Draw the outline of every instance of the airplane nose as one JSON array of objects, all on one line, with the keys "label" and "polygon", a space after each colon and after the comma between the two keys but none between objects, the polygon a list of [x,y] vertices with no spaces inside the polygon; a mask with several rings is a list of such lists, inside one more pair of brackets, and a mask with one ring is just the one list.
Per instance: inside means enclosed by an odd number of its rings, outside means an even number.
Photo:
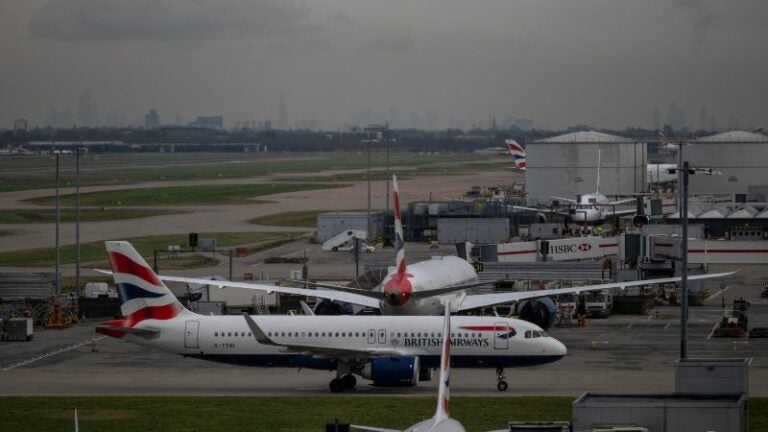
[{"label": "airplane nose", "polygon": [[553,346],[553,351],[555,355],[564,356],[567,354],[567,348],[563,343],[556,339],[552,338]]}]

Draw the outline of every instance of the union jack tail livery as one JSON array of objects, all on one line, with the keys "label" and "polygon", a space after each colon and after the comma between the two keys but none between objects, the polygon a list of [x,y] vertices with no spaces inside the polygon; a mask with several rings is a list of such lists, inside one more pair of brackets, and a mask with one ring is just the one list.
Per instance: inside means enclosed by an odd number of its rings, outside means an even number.
[{"label": "union jack tail livery", "polygon": [[505,141],[511,155],[515,164],[515,168],[522,170],[526,170],[526,158],[527,154],[524,148],[517,143],[514,139],[506,139]]},{"label": "union jack tail livery", "polygon": [[145,334],[147,330],[133,328],[139,323],[146,320],[167,320],[182,314],[191,314],[177,299],[130,243],[122,241],[107,241],[105,244],[117,289],[123,317],[117,320],[108,321],[97,325],[97,331],[114,337],[121,337],[128,333]]}]

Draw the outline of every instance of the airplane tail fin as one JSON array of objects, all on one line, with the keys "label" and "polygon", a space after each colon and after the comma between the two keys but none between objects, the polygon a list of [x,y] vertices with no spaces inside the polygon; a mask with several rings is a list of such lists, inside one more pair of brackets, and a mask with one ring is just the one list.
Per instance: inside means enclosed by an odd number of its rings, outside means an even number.
[{"label": "airplane tail fin", "polygon": [[160,320],[167,320],[182,314],[191,314],[159,278],[152,269],[129,242],[121,241],[107,241],[105,244],[117,289],[123,318],[98,324],[96,329],[101,333],[116,337],[121,337],[127,333],[141,333],[134,326],[145,320],[151,319]]},{"label": "airplane tail fin", "polygon": [[516,168],[520,170],[526,170],[526,161],[527,153],[524,148],[517,143],[514,139],[506,139],[505,142],[510,153],[512,157]]},{"label": "airplane tail fin", "polygon": [[450,303],[446,301],[444,309],[444,319],[442,343],[442,350],[440,362],[438,397],[435,419],[437,421],[450,417],[450,357],[451,351],[450,328]]},{"label": "airplane tail fin", "polygon": [[400,275],[405,275],[406,271],[406,264],[404,248],[404,241],[400,205],[399,192],[396,175],[393,175],[393,205],[395,229],[396,264],[396,273]]}]

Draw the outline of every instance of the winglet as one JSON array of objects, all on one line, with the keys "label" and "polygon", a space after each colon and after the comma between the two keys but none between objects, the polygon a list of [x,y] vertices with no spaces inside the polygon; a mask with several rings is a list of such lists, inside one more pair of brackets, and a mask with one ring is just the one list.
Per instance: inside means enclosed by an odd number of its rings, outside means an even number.
[{"label": "winglet", "polygon": [[248,326],[252,332],[254,337],[260,344],[269,345],[279,345],[270,339],[260,328],[245,311],[243,314]]},{"label": "winglet", "polygon": [[444,302],[444,317],[442,349],[440,363],[439,388],[436,412],[434,417],[436,423],[446,418],[450,418],[450,360],[451,345],[450,334],[450,323],[451,311],[450,302]]}]

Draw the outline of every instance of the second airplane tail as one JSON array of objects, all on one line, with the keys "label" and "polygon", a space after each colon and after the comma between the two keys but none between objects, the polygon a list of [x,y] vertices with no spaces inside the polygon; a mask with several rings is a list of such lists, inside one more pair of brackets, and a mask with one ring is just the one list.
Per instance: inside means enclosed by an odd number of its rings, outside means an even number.
[{"label": "second airplane tail", "polygon": [[133,328],[142,321],[151,319],[160,320],[167,320],[185,313],[190,313],[178,300],[130,243],[123,241],[107,241],[105,243],[115,282],[121,307],[122,318],[97,325],[97,330],[111,336],[120,337],[127,333],[141,333]]},{"label": "second airplane tail", "polygon": [[520,170],[526,170],[526,161],[527,153],[525,149],[521,146],[513,139],[506,139],[505,142],[510,153],[512,157],[516,168]]}]

